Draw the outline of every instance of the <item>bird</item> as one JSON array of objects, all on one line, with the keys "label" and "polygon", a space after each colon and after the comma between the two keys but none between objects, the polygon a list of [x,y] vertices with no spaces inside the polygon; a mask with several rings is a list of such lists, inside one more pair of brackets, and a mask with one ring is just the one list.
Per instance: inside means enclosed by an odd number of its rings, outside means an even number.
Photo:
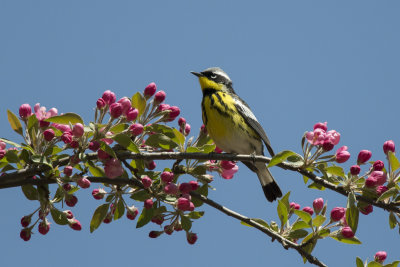
[{"label": "bird", "polygon": [[[198,77],[203,96],[201,104],[203,122],[209,135],[217,147],[228,153],[259,155],[264,155],[264,143],[271,156],[275,155],[267,135],[255,116],[246,102],[239,97],[235,92],[232,85],[232,81],[226,72],[218,67],[212,67],[200,72],[191,71],[192,74]],[[257,174],[265,196],[267,200],[271,202],[283,196],[281,190],[264,162],[260,162],[242,161],[249,169]]]}]

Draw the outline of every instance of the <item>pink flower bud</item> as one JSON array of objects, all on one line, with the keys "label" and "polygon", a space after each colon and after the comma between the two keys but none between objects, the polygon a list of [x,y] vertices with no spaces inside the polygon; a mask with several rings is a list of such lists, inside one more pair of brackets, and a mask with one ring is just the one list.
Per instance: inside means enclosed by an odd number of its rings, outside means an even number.
[{"label": "pink flower bud", "polygon": [[88,178],[82,177],[77,180],[77,184],[82,188],[84,189],[89,188],[91,184],[90,180],[86,179]]},{"label": "pink flower bud", "polygon": [[346,146],[342,146],[344,147],[339,148],[336,153],[336,162],[340,163],[344,163],[345,162],[350,158],[350,153],[347,151],[348,147]]},{"label": "pink flower bud", "polygon": [[352,230],[349,226],[345,226],[347,227],[343,227],[341,230],[341,233],[343,237],[348,238],[353,238],[354,236],[354,234]]},{"label": "pink flower bud", "polygon": [[179,116],[180,112],[180,111],[179,107],[175,106],[172,106],[169,108],[170,112],[168,116],[169,120],[168,118],[168,121],[172,121],[177,117]]},{"label": "pink flower bud", "polygon": [[379,160],[375,161],[373,165],[373,169],[376,171],[380,171],[384,168],[384,164],[383,161]]},{"label": "pink flower bud", "polygon": [[72,132],[73,136],[79,138],[82,136],[83,136],[84,132],[84,126],[80,123],[76,123],[73,127]]},{"label": "pink flower bud", "polygon": [[164,221],[164,217],[161,215],[157,215],[155,216],[151,219],[151,223],[152,222],[156,224],[161,225]]},{"label": "pink flower bud", "polygon": [[292,202],[288,205],[290,205],[290,208],[298,210],[300,209],[300,205],[298,203]]},{"label": "pink flower bud", "polygon": [[232,179],[234,175],[238,170],[239,169],[238,165],[235,165],[232,169],[226,170],[228,169],[223,169],[221,174],[222,178],[227,179]]},{"label": "pink flower bud", "polygon": [[6,146],[6,143],[0,140],[0,150],[5,150]]},{"label": "pink flower bud", "polygon": [[228,170],[229,170],[235,167],[236,163],[232,161],[228,161],[222,160],[220,164],[223,169]]},{"label": "pink flower bud", "polygon": [[99,98],[96,103],[97,108],[100,110],[104,108],[107,104],[105,100],[103,98]]},{"label": "pink flower bud", "polygon": [[186,211],[193,211],[194,209],[194,207],[193,202],[191,206],[191,201],[186,198],[184,198],[182,197],[177,200],[177,207],[179,210]]},{"label": "pink flower bud", "polygon": [[376,188],[376,192],[378,195],[379,196],[381,195],[388,190],[388,187],[386,186],[379,186]]},{"label": "pink flower bud", "polygon": [[156,163],[153,161],[149,161],[151,162],[146,162],[145,164],[146,168],[150,170],[154,170],[156,167]]},{"label": "pink flower bud", "polygon": [[32,115],[32,110],[30,105],[28,104],[22,104],[19,109],[19,112],[20,118],[25,119]]},{"label": "pink flower bud", "polygon": [[67,192],[71,190],[72,188],[70,184],[68,183],[66,183],[62,185],[63,189]]},{"label": "pink flower bud", "polygon": [[160,104],[157,109],[159,112],[166,111],[164,110],[169,110],[170,106],[171,105],[165,104]]},{"label": "pink flower bud", "polygon": [[190,181],[189,183],[192,187],[193,192],[194,191],[197,190],[199,186],[197,181]]},{"label": "pink flower bud", "polygon": [[166,96],[166,93],[163,91],[159,91],[155,94],[154,98],[154,102],[157,104],[161,103],[165,100]]},{"label": "pink flower bud", "polygon": [[64,167],[63,173],[68,176],[71,176],[73,169],[73,167],[71,166],[68,166]]},{"label": "pink flower bud", "polygon": [[155,83],[153,82],[146,86],[146,88],[144,90],[144,96],[147,98],[151,98],[149,97],[153,96],[156,91],[157,87]]},{"label": "pink flower bud", "polygon": [[116,103],[120,103],[122,107],[122,112],[125,116],[126,115],[128,111],[131,107],[131,102],[129,98],[125,97],[122,98]]},{"label": "pink flower bud", "polygon": [[122,167],[121,162],[117,159],[113,158],[106,160],[104,170],[107,177],[112,178],[112,179],[120,176],[124,173],[124,169]]},{"label": "pink flower bud", "polygon": [[81,223],[78,220],[74,219],[74,220],[69,222],[69,226],[74,230],[79,231],[82,229]]},{"label": "pink flower bud", "polygon": [[172,183],[167,183],[164,188],[164,191],[166,194],[175,195],[178,193],[178,188],[176,184]]},{"label": "pink flower bud", "polygon": [[174,229],[175,228],[171,225],[165,225],[164,227],[164,231],[167,235],[171,235],[173,233]]},{"label": "pink flower bud", "polygon": [[387,140],[389,141],[384,142],[383,149],[384,153],[387,154],[388,154],[389,151],[393,152],[394,154],[395,150],[395,145],[393,141],[391,140]]},{"label": "pink flower bud", "polygon": [[179,191],[182,193],[188,193],[193,190],[192,187],[193,186],[189,183],[183,183],[179,185]]},{"label": "pink flower bud", "polygon": [[324,142],[322,146],[323,150],[326,152],[330,151],[334,148],[334,144],[330,142]]},{"label": "pink flower bud", "polygon": [[143,125],[139,123],[135,123],[131,125],[130,125],[129,129],[133,136],[137,136],[143,133]]},{"label": "pink flower bud", "polygon": [[383,185],[387,180],[387,178],[386,173],[385,173],[382,171],[373,171],[367,179],[367,180],[370,179],[371,181],[375,181],[375,185]]},{"label": "pink flower bud", "polygon": [[304,207],[303,210],[304,211],[310,214],[311,215],[313,215],[314,212],[312,208],[307,206],[308,207]]},{"label": "pink flower bud", "polygon": [[126,215],[129,220],[134,220],[137,216],[139,212],[137,208],[134,206],[129,207],[127,209],[127,213]]},{"label": "pink flower bud", "polygon": [[107,224],[111,223],[112,219],[113,218],[111,213],[108,213],[104,219],[103,218],[103,223]]},{"label": "pink flower bud", "polygon": [[102,160],[106,160],[110,158],[111,157],[108,153],[101,149],[98,149],[97,154],[99,159]]},{"label": "pink flower bud", "polygon": [[70,210],[67,210],[63,211],[63,212],[67,218],[68,219],[73,219],[74,215],[73,214]]},{"label": "pink flower bud", "polygon": [[200,132],[204,134],[207,134],[207,130],[204,124],[200,127]]},{"label": "pink flower bud", "polygon": [[340,139],[340,133],[338,133],[338,132],[334,130],[331,130],[327,132],[325,138],[324,143],[328,142],[334,144],[332,145],[337,145],[339,143]]},{"label": "pink flower bud", "polygon": [[152,238],[156,238],[160,236],[163,232],[164,231],[153,231],[149,232],[149,237]]},{"label": "pink flower bud", "polygon": [[345,208],[341,207],[336,207],[334,208],[333,208],[330,215],[331,215],[331,220],[334,221],[338,221],[342,219],[345,215]]},{"label": "pink flower bud", "polygon": [[367,215],[371,213],[372,211],[373,213],[373,207],[372,205],[368,205],[359,209],[362,214]]},{"label": "pink flower bud", "polygon": [[184,133],[185,136],[189,135],[190,131],[191,131],[191,127],[190,124],[186,124],[185,126]]},{"label": "pink flower bud", "polygon": [[161,180],[166,183],[168,183],[172,182],[174,178],[174,174],[173,173],[168,171],[163,171],[165,172],[161,173]]},{"label": "pink flower bud", "polygon": [[152,199],[146,199],[144,202],[144,208],[146,209],[150,209],[152,208],[154,203]]},{"label": "pink flower bud", "polygon": [[323,208],[324,204],[324,200],[322,198],[318,198],[313,201],[313,205],[314,211],[318,214]]},{"label": "pink flower bud", "polygon": [[354,165],[350,167],[350,173],[353,175],[357,175],[359,174],[361,170],[359,165]]},{"label": "pink flower bud", "polygon": [[22,229],[20,233],[21,240],[22,238],[25,241],[29,241],[31,237],[31,232],[29,228],[24,228],[26,229]]},{"label": "pink flower bud", "polygon": [[145,176],[141,178],[142,183],[145,189],[146,187],[146,189],[149,188],[152,184],[152,179],[151,179],[147,176]]},{"label": "pink flower bud", "polygon": [[52,126],[57,129],[63,132],[63,133],[68,132],[72,135],[72,133],[71,129],[68,125],[53,123]]},{"label": "pink flower bud", "polygon": [[108,90],[103,93],[102,98],[105,102],[105,103],[109,105],[113,104],[116,100],[116,95],[112,92],[109,90]]},{"label": "pink flower bud", "polygon": [[6,151],[4,150],[0,150],[0,159],[4,158],[4,157],[6,153]]},{"label": "pink flower bud", "polygon": [[91,143],[90,141],[88,148],[94,152],[98,151],[98,150],[100,147],[100,143],[96,141],[92,141]]},{"label": "pink flower bud", "polygon": [[186,123],[186,119],[182,117],[180,117],[178,121],[178,125],[181,127],[183,127]]},{"label": "pink flower bud", "polygon": [[306,138],[309,143],[316,146],[321,145],[323,145],[325,142],[326,136],[326,132],[323,130],[319,128],[318,128],[311,132],[307,132],[306,134]]},{"label": "pink flower bud", "polygon": [[197,234],[193,233],[187,233],[187,235],[186,235],[188,243],[192,245],[193,244],[195,244],[198,238]]},{"label": "pink flower bud", "polygon": [[110,105],[110,114],[112,118],[117,118],[121,116],[123,111],[123,108],[121,104],[119,103],[114,103]]},{"label": "pink flower bud", "polygon": [[66,195],[65,200],[66,205],[70,207],[74,207],[77,203],[78,202],[78,198],[76,196],[72,195]]},{"label": "pink flower bud", "polygon": [[61,140],[66,144],[70,144],[72,140],[72,134],[69,132],[64,132],[61,136]]},{"label": "pink flower bud", "polygon": [[316,123],[313,128],[314,130],[319,129],[317,128],[324,130],[322,131],[327,131],[327,122],[322,123],[320,122],[318,123]]},{"label": "pink flower bud", "polygon": [[49,142],[50,141],[54,138],[55,134],[53,129],[46,129],[43,133],[44,139]]},{"label": "pink flower bud", "polygon": [[368,150],[361,150],[358,155],[357,163],[360,164],[362,164],[366,162],[371,158],[372,154],[372,152]]},{"label": "pink flower bud", "polygon": [[74,149],[78,148],[79,146],[79,142],[75,140],[72,140],[69,144],[70,147]]},{"label": "pink flower bud", "polygon": [[29,225],[31,221],[31,216],[25,216],[21,218],[21,226],[25,228],[28,226],[29,226]]},{"label": "pink flower bud", "polygon": [[45,235],[49,232],[50,228],[50,224],[46,219],[44,220],[43,221],[39,223],[38,228],[39,233],[43,234],[41,235]]},{"label": "pink flower bud", "polygon": [[136,108],[132,108],[132,106],[126,113],[126,117],[128,121],[134,121],[137,117],[139,113],[137,109]]},{"label": "pink flower bud", "polygon": [[94,198],[94,199],[98,200],[103,199],[106,194],[106,191],[104,189],[100,188],[101,189],[95,189],[92,191],[92,195]]},{"label": "pink flower bud", "polygon": [[387,253],[384,251],[378,251],[375,255],[374,257],[375,261],[376,261],[382,264],[385,260],[387,257]]},{"label": "pink flower bud", "polygon": [[375,187],[377,185],[377,181],[375,177],[368,177],[365,182],[365,186],[368,187]]}]

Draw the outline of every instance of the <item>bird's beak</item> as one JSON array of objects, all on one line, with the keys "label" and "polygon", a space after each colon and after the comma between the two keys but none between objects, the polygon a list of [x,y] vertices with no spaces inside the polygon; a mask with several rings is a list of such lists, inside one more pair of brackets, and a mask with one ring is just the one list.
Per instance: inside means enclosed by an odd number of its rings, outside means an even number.
[{"label": "bird's beak", "polygon": [[202,77],[205,75],[202,74],[197,72],[191,71],[192,74],[198,77]]}]

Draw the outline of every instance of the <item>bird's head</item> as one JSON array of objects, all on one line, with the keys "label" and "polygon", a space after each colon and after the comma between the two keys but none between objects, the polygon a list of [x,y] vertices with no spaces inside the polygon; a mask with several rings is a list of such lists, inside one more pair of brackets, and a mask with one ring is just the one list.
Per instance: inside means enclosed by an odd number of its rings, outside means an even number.
[{"label": "bird's head", "polygon": [[206,69],[200,73],[191,71],[193,72],[190,72],[199,78],[199,80],[200,84],[203,91],[206,89],[221,90],[228,90],[232,88],[232,82],[228,75],[220,68],[218,67],[212,67]]}]

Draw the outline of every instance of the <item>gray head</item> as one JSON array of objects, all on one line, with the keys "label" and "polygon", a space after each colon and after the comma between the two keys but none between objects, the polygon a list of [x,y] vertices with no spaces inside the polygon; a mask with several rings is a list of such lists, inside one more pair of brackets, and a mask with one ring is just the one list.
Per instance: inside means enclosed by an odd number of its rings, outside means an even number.
[{"label": "gray head", "polygon": [[230,88],[232,87],[232,82],[230,78],[227,74],[227,73],[222,70],[221,68],[217,67],[212,67],[208,68],[199,73],[195,72],[190,72],[193,74],[199,77],[204,76],[213,81],[217,83],[223,84]]}]

